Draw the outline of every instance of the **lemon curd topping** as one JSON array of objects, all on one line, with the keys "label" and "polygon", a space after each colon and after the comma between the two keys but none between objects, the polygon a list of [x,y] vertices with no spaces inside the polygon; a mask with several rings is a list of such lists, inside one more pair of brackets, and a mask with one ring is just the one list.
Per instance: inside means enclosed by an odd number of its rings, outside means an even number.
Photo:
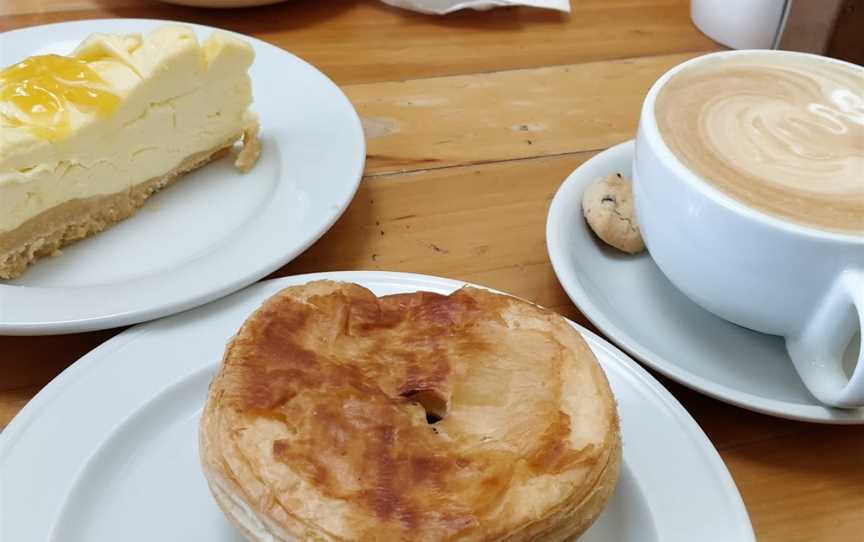
[{"label": "lemon curd topping", "polygon": [[42,55],[28,58],[0,71],[0,127],[29,127],[37,137],[52,141],[62,139],[70,132],[70,105],[83,112],[101,117],[109,116],[116,108],[120,101],[119,97],[103,89],[105,82],[90,66],[86,61],[75,58],[56,55]]}]

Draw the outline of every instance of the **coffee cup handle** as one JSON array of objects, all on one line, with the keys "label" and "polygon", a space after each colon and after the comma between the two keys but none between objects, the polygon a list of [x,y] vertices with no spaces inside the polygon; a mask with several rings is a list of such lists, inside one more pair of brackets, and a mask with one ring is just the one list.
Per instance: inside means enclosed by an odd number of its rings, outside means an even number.
[{"label": "coffee cup handle", "polygon": [[[801,333],[786,338],[787,350],[800,376],[811,393],[820,401],[826,404],[842,408],[852,408],[864,406],[864,270],[846,270],[839,277],[812,318]],[[862,333],[862,345],[851,378],[846,375],[842,366],[844,351],[857,330]]]}]

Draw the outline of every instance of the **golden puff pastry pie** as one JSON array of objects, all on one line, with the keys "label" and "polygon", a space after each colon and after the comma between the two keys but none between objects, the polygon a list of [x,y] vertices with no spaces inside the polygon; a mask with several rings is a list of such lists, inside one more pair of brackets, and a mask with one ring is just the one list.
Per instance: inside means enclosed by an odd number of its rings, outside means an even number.
[{"label": "golden puff pastry pie", "polygon": [[264,303],[244,324],[227,347],[223,363],[211,385],[200,427],[200,450],[204,471],[213,495],[225,514],[251,541],[568,541],[588,528],[604,507],[618,479],[621,451],[616,405],[604,374],[581,336],[560,316],[518,299],[467,286],[447,296],[423,292],[378,297],[356,284],[320,281],[282,290]]}]

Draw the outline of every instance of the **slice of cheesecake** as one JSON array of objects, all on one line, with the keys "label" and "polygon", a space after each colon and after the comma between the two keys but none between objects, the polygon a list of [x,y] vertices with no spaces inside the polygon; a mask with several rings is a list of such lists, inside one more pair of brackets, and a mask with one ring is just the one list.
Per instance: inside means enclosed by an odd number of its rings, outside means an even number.
[{"label": "slice of cheesecake", "polygon": [[60,247],[93,234],[133,215],[151,194],[173,182],[179,176],[225,154],[241,138],[244,145],[237,158],[236,165],[246,172],[258,158],[257,119],[248,109],[252,101],[251,82],[247,72],[255,56],[249,44],[227,33],[215,32],[201,44],[193,30],[180,26],[163,26],[145,36],[96,34],[88,38],[69,57],[50,55],[32,57],[0,71],[0,278],[15,278],[38,258],[55,253]]}]

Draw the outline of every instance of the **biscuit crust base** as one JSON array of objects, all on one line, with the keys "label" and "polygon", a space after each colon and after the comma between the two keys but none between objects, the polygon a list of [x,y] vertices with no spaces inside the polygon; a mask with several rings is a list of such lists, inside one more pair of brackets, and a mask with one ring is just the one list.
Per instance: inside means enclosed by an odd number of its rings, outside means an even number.
[{"label": "biscuit crust base", "polygon": [[43,212],[25,222],[16,229],[0,234],[0,279],[12,279],[21,276],[28,266],[41,258],[55,254],[60,248],[100,232],[121,221],[133,216],[144,204],[151,195],[174,182],[181,176],[227,154],[230,148],[241,135],[240,134],[212,149],[193,154],[182,161],[180,165],[162,176],[150,179],[120,192],[67,201]]}]

